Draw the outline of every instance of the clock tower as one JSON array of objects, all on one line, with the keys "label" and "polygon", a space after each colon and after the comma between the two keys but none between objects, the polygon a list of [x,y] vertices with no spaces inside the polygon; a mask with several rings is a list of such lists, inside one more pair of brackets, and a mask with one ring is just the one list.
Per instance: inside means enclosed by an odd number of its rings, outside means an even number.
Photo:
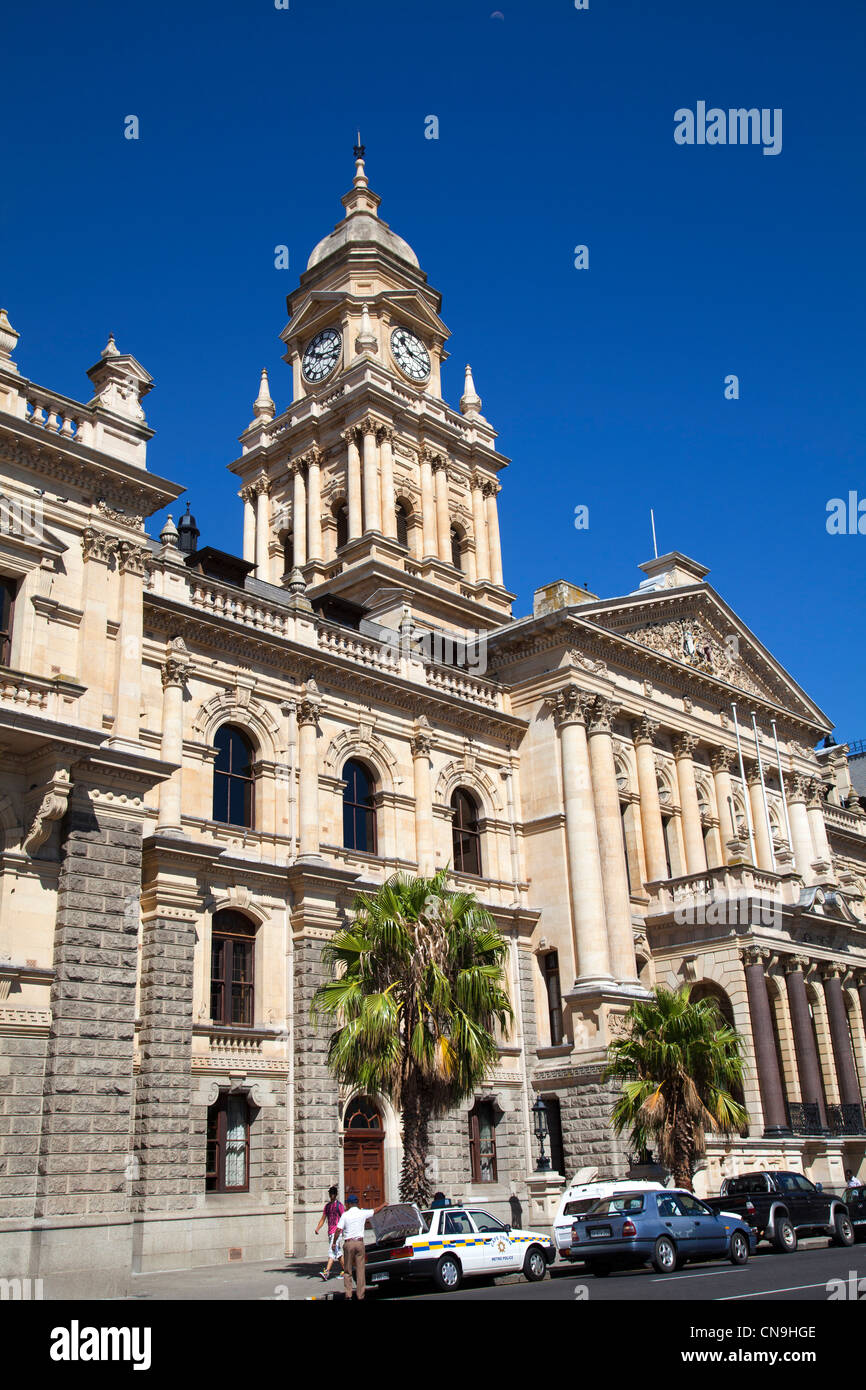
[{"label": "clock tower", "polygon": [[264,372],[252,422],[241,437],[242,456],[229,466],[240,479],[245,508],[244,557],[267,583],[299,586],[297,570],[302,572],[308,598],[326,616],[372,620],[396,628],[410,609],[414,626],[462,637],[509,621],[512,597],[503,586],[497,503],[498,474],[509,462],[495,447],[496,433],[483,416],[469,366],[458,410],[443,401],[441,375],[449,332],[440,316],[441,296],[430,286],[411,247],[379,217],[380,198],[368,187],[363,146],[357,145],[353,185],[342,201],[346,214],[312,252],[298,287],[287,298],[289,321],[280,335],[292,373],[293,403],[277,416]]}]

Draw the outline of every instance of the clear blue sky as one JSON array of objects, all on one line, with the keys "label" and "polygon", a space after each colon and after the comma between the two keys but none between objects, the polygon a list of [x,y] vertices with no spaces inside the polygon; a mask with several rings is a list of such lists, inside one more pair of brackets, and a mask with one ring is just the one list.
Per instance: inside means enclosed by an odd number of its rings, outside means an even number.
[{"label": "clear blue sky", "polygon": [[[0,189],[0,297],[21,337],[16,361],[31,379],[81,400],[109,330],[156,378],[145,408],[157,434],[148,452],[151,470],[186,484],[206,543],[239,551],[242,508],[227,472],[265,365],[279,410],[290,402],[290,380],[277,335],[286,322],[285,304],[313,244],[336,223],[351,176],[353,132],[359,124],[383,217],[416,248],[452,330],[444,393],[456,405],[467,359],[503,452],[512,458],[500,500],[506,577],[525,613],[537,584],[568,576],[605,596],[633,590],[651,550],[649,507],[654,505],[660,550],[679,548],[711,568],[710,580],[837,724],[840,738],[866,737],[863,580],[866,536],[828,536],[826,501],[866,487],[863,459],[864,9],[859,0],[730,0],[725,4],[594,0],[581,12],[568,0],[293,1],[285,11],[268,1],[71,5],[48,0],[35,10],[15,6],[3,19],[5,172]],[[673,111],[697,104],[783,109],[783,152],[773,158],[754,148],[675,145]],[[139,115],[141,139],[123,139],[125,115]],[[590,246],[589,271],[573,268],[575,244]],[[291,269],[274,269],[274,246],[289,245]],[[723,399],[726,374],[739,375],[740,400]],[[590,530],[574,530],[574,507],[590,506]],[[424,139],[425,115],[440,119],[439,141]]]}]

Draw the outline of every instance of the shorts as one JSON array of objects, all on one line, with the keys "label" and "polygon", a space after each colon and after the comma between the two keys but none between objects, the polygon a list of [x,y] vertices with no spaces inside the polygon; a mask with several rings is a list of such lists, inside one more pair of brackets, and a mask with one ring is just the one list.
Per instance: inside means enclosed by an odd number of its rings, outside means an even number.
[{"label": "shorts", "polygon": [[342,1258],[343,1238],[342,1230],[336,1229],[329,1240],[329,1258],[336,1260]]}]

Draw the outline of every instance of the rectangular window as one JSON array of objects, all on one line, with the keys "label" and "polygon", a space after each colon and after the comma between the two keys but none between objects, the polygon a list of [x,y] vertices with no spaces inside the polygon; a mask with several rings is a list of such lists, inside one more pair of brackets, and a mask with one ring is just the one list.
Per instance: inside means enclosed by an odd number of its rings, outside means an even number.
[{"label": "rectangular window", "polygon": [[249,1190],[249,1109],[246,1095],[222,1092],[215,1104],[208,1108],[206,1150],[206,1192],[240,1192]]},{"label": "rectangular window", "polygon": [[546,953],[542,957],[542,969],[547,997],[551,1046],[557,1046],[563,1042],[562,1006],[559,969],[558,962],[558,952],[554,950]]},{"label": "rectangular window", "polygon": [[477,1102],[469,1117],[470,1131],[470,1150],[472,1181],[476,1183],[487,1182],[493,1183],[497,1181],[496,1147],[495,1138],[495,1117],[492,1104],[488,1102]]},{"label": "rectangular window", "polygon": [[673,878],[672,863],[672,849],[671,838],[673,831],[671,817],[663,817],[662,822],[666,861],[667,877],[669,879]]},{"label": "rectangular window", "polygon": [[14,607],[17,590],[17,582],[11,579],[0,576],[0,665],[9,666],[11,658],[11,641]]},{"label": "rectangular window", "polygon": [[543,1096],[544,1101],[547,1108],[550,1165],[552,1170],[566,1176],[560,1102],[558,1098],[549,1096]]},{"label": "rectangular window", "polygon": [[626,819],[629,809],[629,803],[623,803],[621,806],[621,821],[623,844],[623,849],[625,860],[627,883],[630,894],[632,890],[632,881],[626,830]]}]

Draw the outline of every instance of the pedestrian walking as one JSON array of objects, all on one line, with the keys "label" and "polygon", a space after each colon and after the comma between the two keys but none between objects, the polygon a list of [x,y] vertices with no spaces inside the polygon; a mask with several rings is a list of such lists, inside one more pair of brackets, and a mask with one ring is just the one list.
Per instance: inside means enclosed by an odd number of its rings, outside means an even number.
[{"label": "pedestrian walking", "polygon": [[328,1189],[328,1201],[324,1206],[322,1215],[315,1230],[316,1235],[327,1222],[328,1236],[328,1259],[327,1264],[320,1276],[325,1282],[329,1279],[333,1264],[337,1261],[343,1268],[343,1236],[338,1224],[345,1208],[338,1198],[338,1190],[335,1185]]},{"label": "pedestrian walking", "polygon": [[345,1295],[347,1299],[353,1298],[353,1272],[357,1288],[356,1299],[361,1302],[365,1297],[365,1274],[366,1260],[364,1240],[364,1230],[367,1220],[383,1209],[388,1203],[383,1203],[372,1209],[358,1207],[358,1195],[350,1192],[347,1196],[347,1205],[337,1224],[343,1236],[343,1271]]}]

